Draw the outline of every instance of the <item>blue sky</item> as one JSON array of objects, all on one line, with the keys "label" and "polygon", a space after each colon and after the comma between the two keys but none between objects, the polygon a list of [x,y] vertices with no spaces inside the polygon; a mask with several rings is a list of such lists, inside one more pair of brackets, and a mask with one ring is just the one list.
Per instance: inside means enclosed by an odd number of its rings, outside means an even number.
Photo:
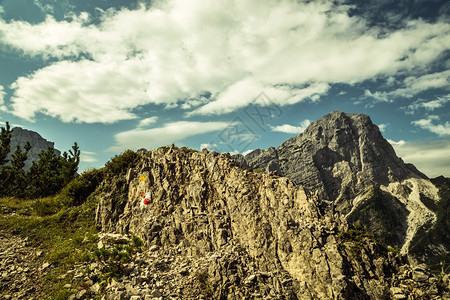
[{"label": "blue sky", "polygon": [[272,1],[241,0],[237,1],[178,0],[168,1],[144,1],[98,0],[94,1],[56,0],[0,0],[0,122],[5,122],[38,132],[62,151],[69,149],[75,140],[82,150],[81,170],[101,166],[113,156],[127,149],[154,148],[172,143],[197,149],[204,147],[218,151],[241,152],[278,145],[302,131],[309,123],[334,110],[368,114],[405,161],[413,163],[428,176],[450,175],[450,6],[447,1],[296,1],[292,0]]}]

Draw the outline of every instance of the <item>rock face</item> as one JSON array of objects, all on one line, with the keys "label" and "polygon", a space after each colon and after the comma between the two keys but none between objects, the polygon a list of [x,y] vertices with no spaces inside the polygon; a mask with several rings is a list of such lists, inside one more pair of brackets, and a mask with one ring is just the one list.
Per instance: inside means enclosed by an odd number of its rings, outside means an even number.
[{"label": "rock face", "polygon": [[240,154],[234,158],[245,167],[273,171],[292,180],[295,184],[303,186],[308,193],[316,195],[328,209],[332,209],[339,215],[351,222],[362,224],[382,240],[388,244],[402,248],[403,253],[407,253],[411,241],[419,229],[432,224],[435,220],[435,213],[425,205],[423,199],[436,203],[439,201],[436,188],[425,175],[418,171],[413,165],[404,163],[401,158],[397,157],[391,145],[382,136],[377,126],[373,124],[368,116],[363,114],[348,114],[338,111],[334,111],[313,123],[301,134],[286,141],[276,149],[272,147],[266,150],[255,150],[244,157]]},{"label": "rock face", "polygon": [[[28,159],[26,160],[24,169],[28,171],[31,166],[33,161],[39,160],[39,154],[43,151],[47,151],[48,147],[54,147],[54,143],[46,140],[41,135],[36,132],[20,128],[21,127],[14,127],[12,133],[10,146],[12,154],[16,149],[19,145],[23,151],[25,145],[28,141],[32,147],[28,154]],[[55,149],[55,154],[61,155],[60,151]]]},{"label": "rock face", "polygon": [[[420,297],[441,299],[442,292],[426,270],[414,271],[403,256],[395,255],[360,230],[348,228],[346,222],[320,210],[317,197],[308,196],[302,187],[285,178],[266,173],[256,173],[241,169],[229,155],[206,151],[193,153],[172,147],[143,154],[139,166],[129,170],[126,178],[114,182],[122,181],[128,192],[126,199],[117,196],[114,185],[105,185],[97,196],[99,201],[96,216],[98,226],[105,232],[136,235],[140,237],[153,258],[151,262],[167,257],[161,265],[157,266],[162,278],[170,277],[174,287],[162,289],[160,283],[158,292],[164,297],[188,299],[200,298],[227,299],[259,298],[272,299],[396,299]],[[193,285],[187,284],[190,280],[196,283],[196,294],[191,295]],[[192,266],[197,267],[196,275],[191,274]]]}]

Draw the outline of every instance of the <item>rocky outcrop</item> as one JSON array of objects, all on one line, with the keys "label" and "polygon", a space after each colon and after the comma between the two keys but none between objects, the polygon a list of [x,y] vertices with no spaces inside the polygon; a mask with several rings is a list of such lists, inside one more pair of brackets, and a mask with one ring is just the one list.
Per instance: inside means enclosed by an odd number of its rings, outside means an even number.
[{"label": "rocky outcrop", "polygon": [[[25,166],[24,169],[28,171],[31,166],[33,161],[39,161],[39,154],[43,151],[47,151],[49,147],[54,147],[54,143],[44,139],[41,135],[36,132],[20,128],[21,127],[14,127],[12,133],[11,138],[10,149],[11,149],[10,153],[12,153],[16,150],[17,146],[21,146],[22,152],[27,142],[29,142],[32,148],[28,153],[28,158],[25,162]],[[55,149],[55,153],[58,157],[61,155],[60,151]],[[12,157],[9,155],[8,160]]]},{"label": "rocky outcrop", "polygon": [[[284,177],[279,177],[269,173],[255,173],[238,167],[229,155],[206,151],[194,153],[171,147],[143,154],[139,166],[129,170],[126,178],[111,180],[117,184],[104,185],[97,197],[99,201],[96,216],[98,226],[105,232],[138,235],[144,242],[145,248],[158,254],[152,259],[167,257],[159,270],[176,283],[184,276],[199,284],[196,297],[190,295],[190,290],[180,283],[171,290],[159,290],[163,296],[187,299],[197,298],[200,293],[206,298],[221,299],[263,298],[270,299],[396,299],[420,297],[440,300],[442,292],[435,279],[425,270],[416,273],[403,256],[396,255],[374,241],[371,236],[356,228],[347,227],[346,222],[320,210],[317,198],[306,194],[303,188]],[[124,183],[128,191],[125,199],[117,196],[116,188],[120,188]],[[193,275],[189,268],[190,263],[196,265],[203,275]],[[187,269],[176,273],[172,271],[182,265]],[[175,265],[175,256],[179,261]]]},{"label": "rocky outcrop", "polygon": [[282,144],[276,149],[272,147],[266,150],[255,150],[244,157],[238,154],[235,158],[242,166],[269,171],[276,171],[279,175],[288,177],[296,184],[304,187],[307,193],[317,195],[322,204],[347,220],[364,225],[380,239],[389,244],[401,248],[404,253],[408,252],[409,244],[419,230],[435,222],[435,213],[422,202],[425,198],[434,203],[439,201],[436,187],[427,178],[412,165],[404,163],[395,153],[391,145],[382,136],[377,126],[371,122],[369,116],[362,114],[348,114],[338,111],[334,111],[311,124],[304,132]]}]

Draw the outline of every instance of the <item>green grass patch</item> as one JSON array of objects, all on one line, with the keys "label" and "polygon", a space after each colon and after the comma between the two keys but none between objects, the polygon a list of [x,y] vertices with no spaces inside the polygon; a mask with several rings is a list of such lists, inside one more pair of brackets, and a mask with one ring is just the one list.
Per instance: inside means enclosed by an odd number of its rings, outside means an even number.
[{"label": "green grass patch", "polygon": [[68,291],[63,289],[64,284],[69,283],[71,278],[61,279],[59,275],[63,275],[76,264],[83,262],[91,258],[90,254],[96,249],[97,237],[97,230],[95,224],[95,210],[97,203],[95,193],[90,196],[81,204],[77,206],[71,206],[73,200],[62,192],[52,197],[48,197],[35,200],[24,200],[13,198],[0,198],[0,229],[24,237],[28,237],[30,244],[44,250],[44,255],[41,262],[49,262],[52,268],[51,273],[39,279],[44,292],[48,293],[48,299],[67,299]]},{"label": "green grass patch", "polygon": [[339,247],[341,251],[348,249],[353,258],[360,260],[361,258],[361,250],[366,247],[368,242],[372,242],[380,245],[382,249],[385,249],[384,245],[380,244],[376,239],[373,234],[366,231],[359,223],[353,225],[349,230],[342,232],[338,234],[338,239],[340,240]]}]

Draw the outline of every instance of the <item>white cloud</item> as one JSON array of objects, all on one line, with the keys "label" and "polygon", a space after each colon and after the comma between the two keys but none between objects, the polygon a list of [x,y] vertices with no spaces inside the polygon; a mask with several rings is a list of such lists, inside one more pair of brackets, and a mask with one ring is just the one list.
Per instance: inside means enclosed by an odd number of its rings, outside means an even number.
[{"label": "white cloud", "polygon": [[146,118],[140,121],[138,127],[139,128],[145,127],[149,125],[153,124],[157,122],[158,118],[157,116],[153,116],[153,117]]},{"label": "white cloud", "polygon": [[254,149],[249,149],[251,150],[247,150],[243,152],[242,153],[243,157],[244,156],[254,151]]},{"label": "white cloud", "polygon": [[378,126],[381,132],[385,132],[386,129],[388,129],[386,128],[390,126],[389,123],[385,123],[387,124],[379,124]]},{"label": "white cloud", "polygon": [[434,115],[430,115],[427,119],[422,119],[410,122],[412,123],[412,124],[420,127],[423,129],[428,130],[442,137],[450,136],[450,122],[448,122],[448,121],[443,124],[434,124],[433,121],[435,120],[439,120],[439,117]]},{"label": "white cloud", "polygon": [[156,148],[178,142],[188,137],[221,130],[229,126],[229,123],[221,122],[198,122],[178,121],[180,122],[167,123],[162,127],[147,129],[141,129],[139,128],[119,133],[115,135],[116,145],[109,148],[108,151],[113,152],[120,152],[127,149],[132,149],[145,148],[149,149]]},{"label": "white cloud", "polygon": [[45,57],[59,57],[77,55],[83,50],[78,40],[82,38],[83,34],[90,30],[86,28],[83,28],[83,24],[76,21],[56,21],[52,16],[48,16],[44,22],[37,24],[32,24],[22,21],[11,21],[9,24],[0,18],[0,31],[2,35],[1,40],[4,43],[28,55],[41,55]]},{"label": "white cloud", "polygon": [[37,0],[33,0],[33,3],[43,11],[43,12],[48,13],[52,13],[54,12],[54,8],[53,6],[49,4],[44,4],[40,2],[42,1]]},{"label": "white cloud", "polygon": [[278,126],[274,126],[272,127],[272,131],[282,132],[292,134],[298,134],[304,131],[311,123],[311,121],[307,119],[300,123],[300,126],[294,126],[287,124],[280,125]]},{"label": "white cloud", "polygon": [[396,141],[389,139],[386,140],[393,146],[399,146],[397,147],[403,146],[406,142],[404,140]]},{"label": "white cloud", "polygon": [[[368,90],[365,91],[365,96],[373,98],[380,101],[387,102],[392,102],[396,98],[402,97],[405,98],[411,98],[422,92],[432,89],[450,89],[450,70],[445,71],[422,75],[423,76],[410,76],[404,79],[402,83],[403,87],[387,92],[379,92],[381,91],[372,92]],[[447,46],[450,47],[450,44]]]},{"label": "white cloud", "polygon": [[403,108],[407,114],[413,114],[418,110],[422,108],[428,111],[433,111],[436,109],[443,107],[446,103],[450,102],[450,95],[448,95],[441,97],[437,97],[437,99],[429,101],[418,100],[413,102],[413,103],[408,106]]},{"label": "white cloud", "polygon": [[450,178],[450,160],[448,159],[450,151],[450,140],[436,140],[438,141],[420,142],[406,142],[402,141],[402,143],[393,144],[393,146],[398,156],[399,156],[406,162],[414,164],[420,171],[431,177],[436,177],[442,175]]},{"label": "white cloud", "polygon": [[82,162],[97,162],[98,160],[95,156],[98,154],[94,152],[85,151],[81,151],[80,160]]},{"label": "white cloud", "polygon": [[5,90],[4,92],[4,88],[1,84],[0,87],[0,111],[6,111],[6,107],[4,105],[4,97],[6,94]]},{"label": "white cloud", "polygon": [[[172,0],[158,3],[148,9],[143,5],[134,10],[125,9],[105,11],[100,24],[91,24],[89,16],[85,13],[64,21],[57,21],[51,17],[39,24],[32,24],[21,21],[0,22],[0,42],[24,54],[50,58],[49,65],[26,78],[20,77],[13,86],[12,111],[18,116],[28,118],[39,112],[59,118],[64,121],[97,122],[109,123],[137,117],[132,110],[144,104],[161,104],[171,107],[178,105],[197,114],[223,114],[248,105],[262,90],[278,104],[287,105],[310,99],[316,102],[335,83],[353,84],[380,77],[391,78],[407,72],[414,75],[404,83],[406,89],[422,90],[430,86],[443,87],[447,73],[418,77],[413,74],[423,74],[442,53],[450,48],[450,24],[442,20],[432,24],[421,21],[409,22],[402,30],[382,32],[377,28],[369,28],[361,17],[348,15],[349,6],[336,5],[332,0],[303,2],[291,0],[281,1],[266,1],[244,0],[240,1]],[[79,118],[73,114],[75,102],[89,108]],[[203,90],[211,92],[209,99],[199,96]],[[100,106],[108,108],[104,116],[95,108]],[[398,90],[396,94],[409,96],[410,92]],[[69,68],[71,76],[64,72],[62,66]],[[112,82],[107,81],[112,72]],[[88,62],[79,57],[90,58]],[[78,94],[78,89],[86,89]]]},{"label": "white cloud", "polygon": [[204,143],[200,145],[200,150],[205,149],[213,150],[217,148],[217,144]]},{"label": "white cloud", "polygon": [[27,77],[20,77],[11,87],[16,90],[11,99],[13,109],[12,113],[19,117],[32,120],[36,113],[40,112],[60,119],[64,122],[74,122],[72,121],[91,123],[97,122],[112,123],[122,120],[137,118],[132,109],[147,103],[147,96],[144,91],[147,83],[139,74],[144,73],[138,60],[129,60],[117,65],[113,62],[106,64],[98,63],[94,61],[84,60],[78,62],[62,61],[42,69]]}]

